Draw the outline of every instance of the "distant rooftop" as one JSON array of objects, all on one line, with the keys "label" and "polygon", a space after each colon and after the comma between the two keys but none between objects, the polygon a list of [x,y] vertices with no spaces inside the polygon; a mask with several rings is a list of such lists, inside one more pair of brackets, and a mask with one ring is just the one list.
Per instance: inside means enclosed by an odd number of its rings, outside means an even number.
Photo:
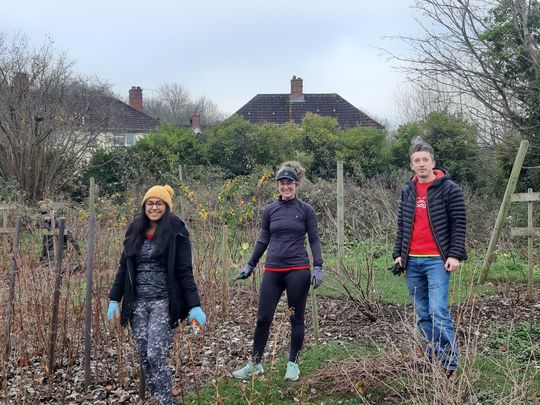
[{"label": "distant rooftop", "polygon": [[266,122],[278,124],[293,123],[299,125],[307,112],[336,119],[341,129],[348,129],[356,127],[368,127],[383,128],[382,125],[361,111],[336,93],[322,94],[303,94],[303,80],[294,76],[291,80],[291,94],[258,94],[235,113],[256,124]]}]

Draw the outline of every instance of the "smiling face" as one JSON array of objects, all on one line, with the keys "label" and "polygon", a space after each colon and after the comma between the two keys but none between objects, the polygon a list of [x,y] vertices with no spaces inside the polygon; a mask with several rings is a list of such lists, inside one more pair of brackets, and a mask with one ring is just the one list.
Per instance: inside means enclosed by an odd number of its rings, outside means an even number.
[{"label": "smiling face", "polygon": [[148,218],[153,224],[157,224],[157,223],[163,216],[166,210],[166,204],[161,200],[157,198],[149,198],[145,203],[145,213]]},{"label": "smiling face", "polygon": [[287,179],[281,179],[277,181],[277,185],[278,191],[281,196],[282,200],[289,200],[295,197],[297,188],[297,183],[294,181]]},{"label": "smiling face", "polygon": [[420,151],[412,154],[411,157],[411,169],[416,175],[420,183],[425,183],[434,180],[436,176],[433,172],[435,166],[435,162],[432,155],[426,151]]}]

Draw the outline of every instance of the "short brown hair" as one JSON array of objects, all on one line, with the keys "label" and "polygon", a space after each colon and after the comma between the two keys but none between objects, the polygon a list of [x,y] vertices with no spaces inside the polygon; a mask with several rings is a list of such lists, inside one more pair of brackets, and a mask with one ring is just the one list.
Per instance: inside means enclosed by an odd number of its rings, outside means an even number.
[{"label": "short brown hair", "polygon": [[423,142],[420,142],[413,144],[410,149],[410,156],[412,157],[413,154],[417,152],[427,152],[431,154],[432,160],[435,160],[434,156],[434,152],[433,148],[428,144]]}]

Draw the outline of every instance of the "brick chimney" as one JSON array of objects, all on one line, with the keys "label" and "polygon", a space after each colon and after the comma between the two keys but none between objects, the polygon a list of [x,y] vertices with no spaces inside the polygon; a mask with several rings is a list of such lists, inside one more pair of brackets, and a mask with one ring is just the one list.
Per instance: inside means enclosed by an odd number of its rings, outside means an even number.
[{"label": "brick chimney", "polygon": [[202,133],[201,128],[200,114],[196,113],[192,115],[190,121],[191,126],[191,130],[196,134]]},{"label": "brick chimney", "polygon": [[303,82],[302,78],[294,76],[293,76],[291,80],[291,88],[290,101],[293,101],[300,102],[304,101],[303,88]]},{"label": "brick chimney", "polygon": [[142,90],[141,87],[137,86],[132,86],[130,90],[129,91],[129,105],[137,110],[141,112],[143,112]]}]

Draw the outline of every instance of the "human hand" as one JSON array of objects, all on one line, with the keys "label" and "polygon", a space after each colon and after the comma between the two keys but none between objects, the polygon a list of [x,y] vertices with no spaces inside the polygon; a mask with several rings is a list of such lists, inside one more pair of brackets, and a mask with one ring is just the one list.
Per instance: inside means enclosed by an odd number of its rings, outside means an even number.
[{"label": "human hand", "polygon": [[458,270],[460,263],[458,259],[451,257],[449,257],[446,262],[445,265],[446,270],[449,272],[454,272]]},{"label": "human hand", "polygon": [[402,267],[403,266],[402,264],[402,260],[401,256],[399,256],[395,259],[394,263],[400,264],[398,265]]},{"label": "human hand", "polygon": [[196,321],[200,326],[204,327],[206,323],[206,316],[204,312],[202,310],[200,306],[197,306],[190,309],[189,314],[188,320],[191,325],[193,321]]},{"label": "human hand", "polygon": [[119,317],[119,304],[117,301],[113,301],[111,300],[109,304],[107,313],[107,317],[109,321],[113,319],[113,317]]},{"label": "human hand", "polygon": [[322,283],[323,281],[323,270],[321,266],[314,266],[312,271],[311,274],[311,283],[314,289],[318,288]]},{"label": "human hand", "polygon": [[239,274],[236,279],[245,279],[251,276],[252,271],[253,273],[254,267],[248,264],[245,264],[241,270]]}]

